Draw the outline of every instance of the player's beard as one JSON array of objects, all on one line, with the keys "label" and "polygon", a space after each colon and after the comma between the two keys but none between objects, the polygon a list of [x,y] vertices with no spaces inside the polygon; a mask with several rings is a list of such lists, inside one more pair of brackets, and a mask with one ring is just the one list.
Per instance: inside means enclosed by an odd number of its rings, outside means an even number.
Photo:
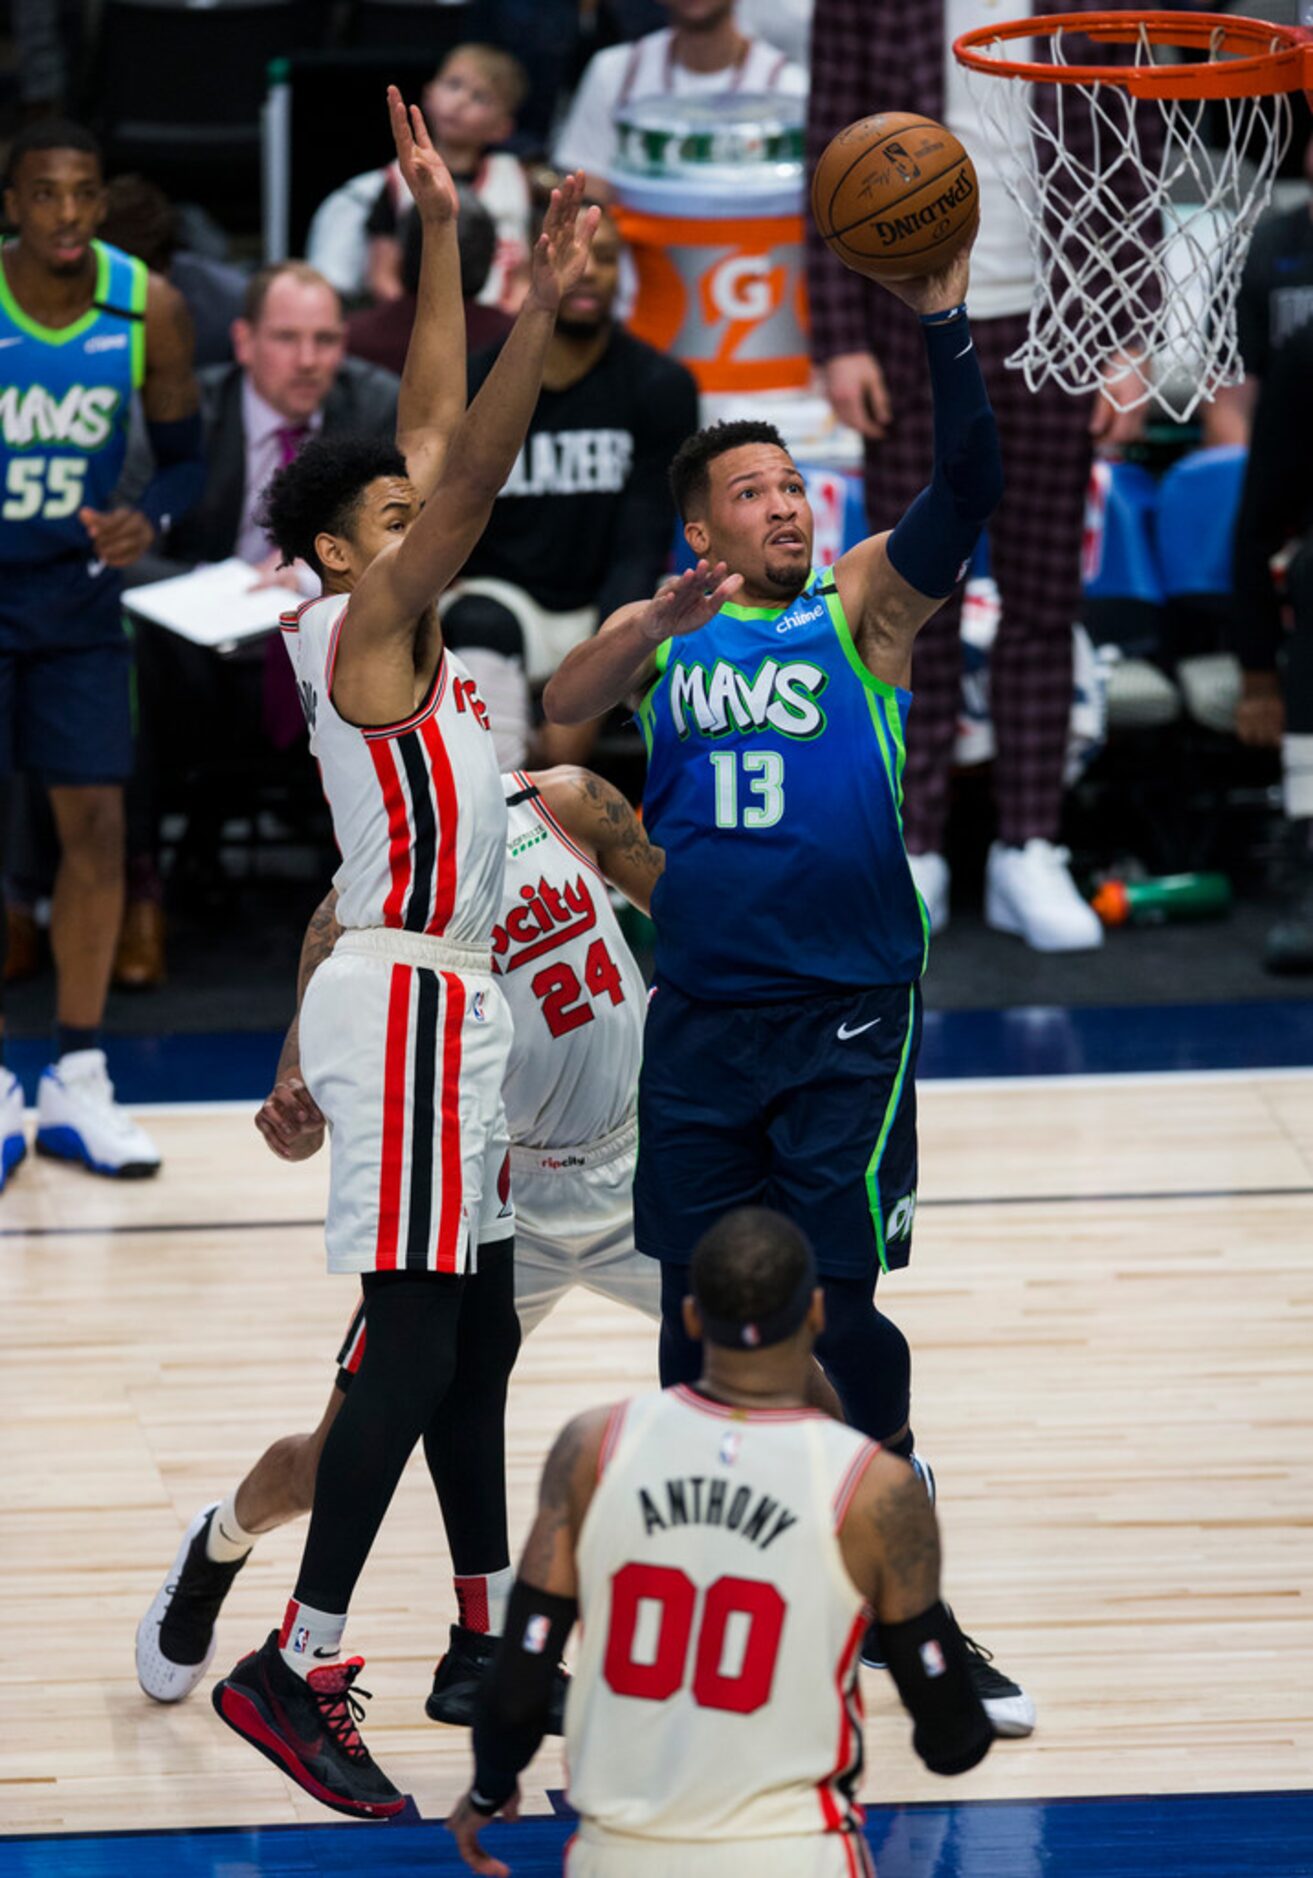
[{"label": "player's beard", "polygon": [[791,562],[771,562],[768,558],[764,563],[764,576],[766,584],[776,589],[783,595],[791,599],[797,596],[804,588],[809,570],[806,566]]}]

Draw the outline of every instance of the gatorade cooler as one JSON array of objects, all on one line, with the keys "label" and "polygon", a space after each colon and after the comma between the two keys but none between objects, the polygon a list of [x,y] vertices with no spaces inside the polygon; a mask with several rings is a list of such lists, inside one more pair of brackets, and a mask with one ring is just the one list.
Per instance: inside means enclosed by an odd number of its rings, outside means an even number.
[{"label": "gatorade cooler", "polygon": [[637,300],[627,326],[636,336],[686,362],[705,393],[742,393],[802,388],[809,382],[804,264],[804,103],[792,97],[726,95],[699,99],[650,98],[626,105],[617,116],[619,151],[609,176],[617,192],[616,221],[633,257],[638,279]]}]

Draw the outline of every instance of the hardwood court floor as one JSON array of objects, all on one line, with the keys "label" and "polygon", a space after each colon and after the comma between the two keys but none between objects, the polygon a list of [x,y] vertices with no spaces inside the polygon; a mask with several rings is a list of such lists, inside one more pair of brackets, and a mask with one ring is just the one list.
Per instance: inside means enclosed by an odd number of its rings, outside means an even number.
[{"label": "hardwood court floor", "polygon": [[[939,1478],[949,1592],[961,1619],[1036,1696],[1041,1724],[1031,1742],[1004,1743],[952,1790],[922,1772],[886,1677],[868,1675],[868,1795],[885,1801],[1288,1788],[1307,1783],[1313,1746],[1313,1381],[1313,1073],[922,1086],[923,1199],[913,1268],[887,1283],[886,1300],[915,1348],[914,1425]],[[167,1162],[158,1182],[122,1187],[30,1162],[0,1201],[0,1688],[8,1721],[0,1748],[0,1831],[262,1823],[330,1817],[218,1724],[203,1689],[181,1708],[154,1707],[135,1685],[132,1634],[194,1509],[232,1484],[270,1438],[314,1420],[353,1288],[323,1275],[318,1226],[326,1166],[284,1167],[266,1154],[244,1110],[172,1112],[153,1119]],[[371,1746],[427,1817],[440,1816],[467,1776],[466,1738],[424,1720],[422,1702],[451,1610],[448,1561],[426,1475],[413,1464],[362,1581],[347,1644],[367,1655]],[[523,1534],[545,1445],[569,1412],[654,1381],[653,1335],[645,1322],[576,1295],[527,1344],[511,1391],[510,1480],[513,1543]],[[299,1556],[299,1528],[264,1540],[222,1614],[217,1668],[226,1667],[278,1620]],[[559,1748],[548,1745],[525,1780],[528,1812],[562,1784]]]}]

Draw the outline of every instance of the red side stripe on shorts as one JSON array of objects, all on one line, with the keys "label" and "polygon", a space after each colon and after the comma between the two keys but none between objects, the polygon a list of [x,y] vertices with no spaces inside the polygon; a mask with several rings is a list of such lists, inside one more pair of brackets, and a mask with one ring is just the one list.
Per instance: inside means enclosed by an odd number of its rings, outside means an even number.
[{"label": "red side stripe on shorts", "polygon": [[391,968],[385,1054],[379,1204],[379,1224],[374,1268],[393,1271],[397,1265],[405,1131],[408,1045],[412,968],[396,963]]},{"label": "red side stripe on shorts", "polygon": [[462,1031],[466,1000],[464,982],[455,973],[443,973],[444,1001],[440,1115],[438,1131],[441,1159],[441,1212],[437,1239],[435,1270],[452,1274],[460,1269],[463,1187],[459,1098],[462,1056]]},{"label": "red side stripe on shorts", "polygon": [[370,742],[368,746],[382,792],[388,820],[390,887],[383,906],[384,926],[401,927],[402,909],[411,876],[412,842],[408,806],[397,772],[395,749],[390,742]]},{"label": "red side stripe on shorts", "polygon": [[429,758],[438,827],[437,865],[432,914],[425,930],[434,935],[444,934],[451,917],[456,897],[456,848],[459,810],[453,772],[435,713],[420,725],[420,735]]}]

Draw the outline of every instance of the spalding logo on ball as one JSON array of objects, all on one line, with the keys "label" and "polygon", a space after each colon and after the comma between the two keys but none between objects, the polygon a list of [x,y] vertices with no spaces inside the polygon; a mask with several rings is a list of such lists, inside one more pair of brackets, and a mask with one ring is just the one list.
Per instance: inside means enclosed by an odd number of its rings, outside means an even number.
[{"label": "spalding logo on ball", "polygon": [[928,118],[908,113],[886,112],[857,121],[836,136],[823,153],[812,179],[811,206],[816,226],[829,247],[845,265],[876,280],[907,280],[942,269],[974,236],[979,214],[978,182],[972,160],[953,133]]}]

